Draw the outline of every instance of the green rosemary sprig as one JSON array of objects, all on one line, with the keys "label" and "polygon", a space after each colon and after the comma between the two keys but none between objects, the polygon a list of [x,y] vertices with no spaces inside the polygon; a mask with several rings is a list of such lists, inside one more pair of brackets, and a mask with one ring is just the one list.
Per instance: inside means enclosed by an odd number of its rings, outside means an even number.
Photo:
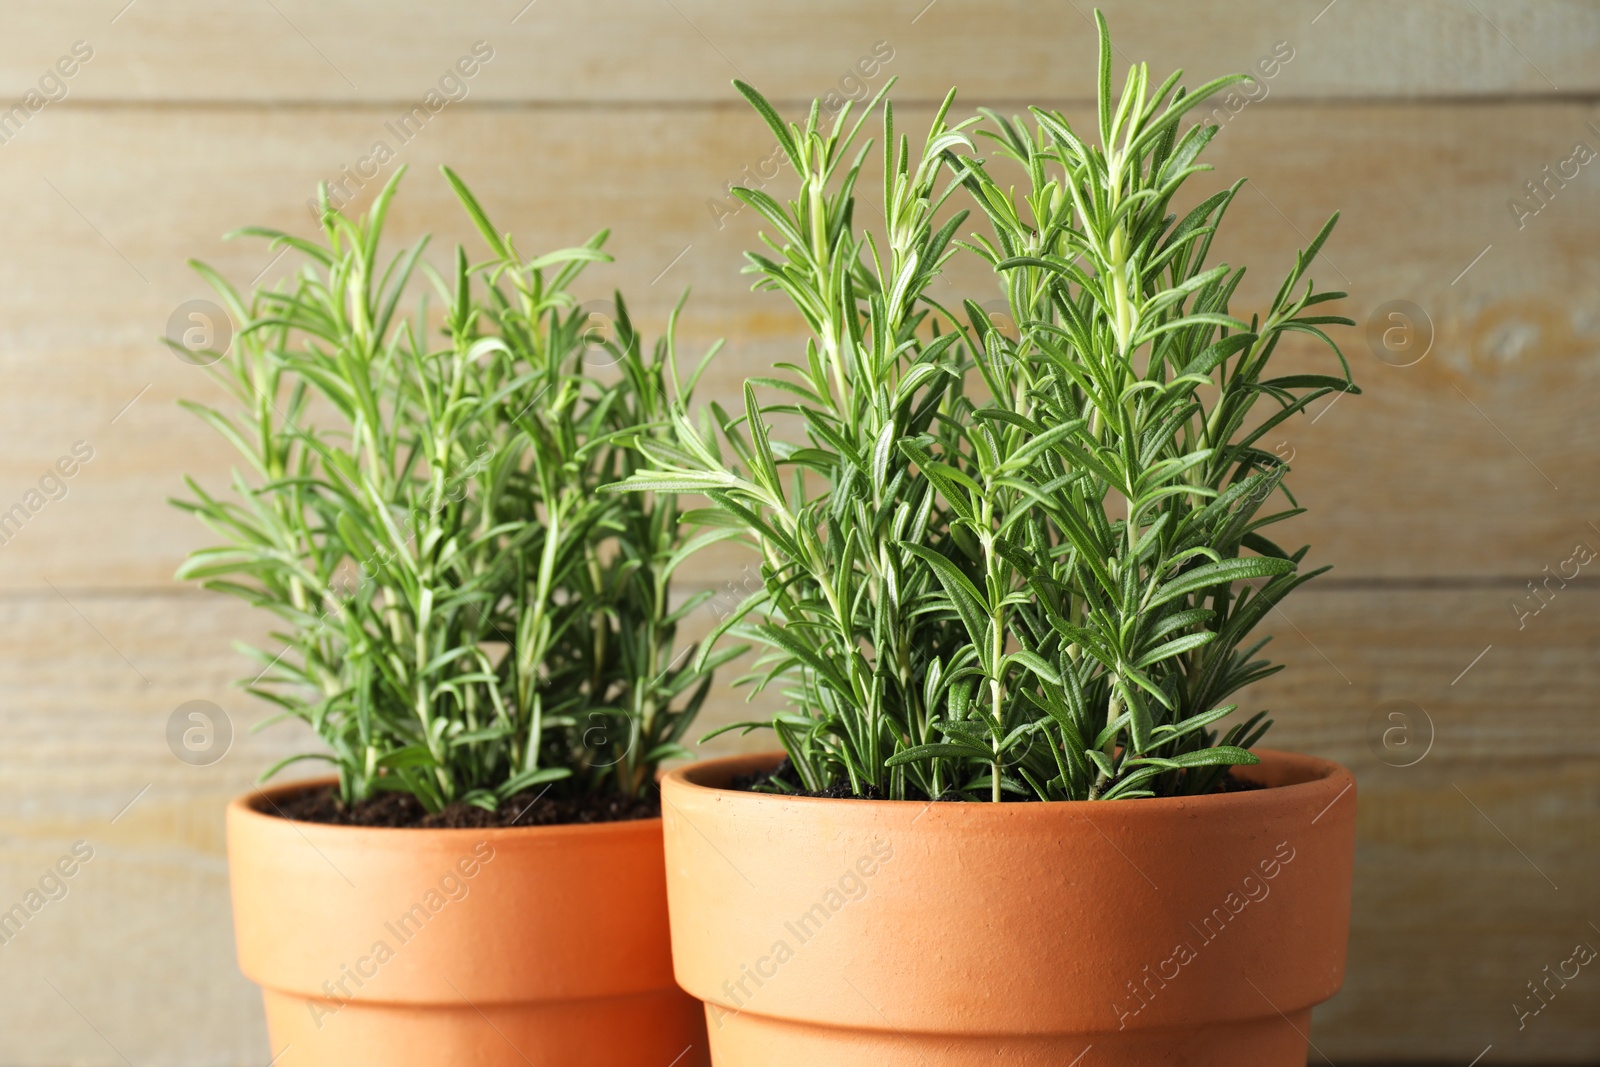
[{"label": "green rosemary sprig", "polygon": [[[825,132],[815,104],[804,125],[786,125],[753,88],[736,83],[774,132],[801,182],[787,205],[753,189],[735,192],[773,227],[749,262],[759,288],[784,292],[813,331],[803,359],[747,384],[743,412],[712,411],[714,427],[698,427],[680,407],[673,412],[674,439],[641,442],[654,467],[629,478],[624,489],[701,493],[762,552],[764,588],[724,622],[767,646],[753,685],[784,683],[793,708],[771,721],[805,789],[845,784],[862,796],[1098,799],[1209,791],[1230,765],[1256,762],[1248,750],[1267,728],[1262,712],[1218,735],[1233,692],[1275,671],[1248,635],[1283,596],[1315,574],[1261,532],[1296,513],[1279,459],[1255,446],[1261,435],[1329,391],[1355,391],[1347,375],[1266,375],[1283,335],[1302,331],[1333,345],[1320,327],[1350,321],[1311,310],[1345,294],[1315,291],[1305,275],[1334,222],[1301,254],[1267,312],[1244,322],[1229,310],[1244,271],[1206,264],[1212,238],[1240,185],[1204,200],[1180,220],[1169,208],[1215,128],[1178,129],[1186,112],[1238,78],[1222,78],[1186,94],[1175,74],[1153,89],[1144,65],[1133,67],[1120,97],[1111,92],[1111,42],[1101,19],[1099,143],[1080,137],[1061,114],[1032,108],[1032,125],[984,112],[1000,161],[979,159],[969,134],[978,119],[946,125],[954,93],[944,101],[918,154],[895,132],[893,106],[883,105],[883,228],[858,227],[854,196],[864,157],[848,107]],[[962,248],[991,265],[1017,331],[997,329],[975,299],[947,310],[928,291],[941,269]],[[977,203],[993,234],[955,242],[968,212],[953,206],[959,194]],[[993,176],[1001,160],[1024,171],[1020,197]],[[798,418],[805,439],[785,443],[774,429]],[[1265,395],[1280,409],[1252,423],[1252,407]]]},{"label": "green rosemary sprig", "polygon": [[[426,240],[380,264],[377,252],[398,173],[359,221],[324,207],[323,242],[256,228],[244,231],[298,251],[307,261],[287,288],[242,293],[199,263],[240,327],[233,349],[212,369],[234,401],[230,412],[184,403],[221,433],[247,462],[225,498],[188,481],[193,499],[173,502],[203,520],[225,543],[193,553],[178,574],[271,611],[285,624],[280,652],[246,648],[263,668],[245,687],[316,730],[328,751],[291,756],[267,773],[304,758],[332,762],[347,804],[388,789],[411,792],[431,811],[457,801],[492,808],[521,790],[551,782],[567,792],[647,791],[661,759],[687,754],[680,740],[706,696],[715,665],[738,650],[695,658],[674,656],[678,623],[694,604],[672,604],[669,582],[687,547],[671,495],[601,496],[598,487],[631,474],[638,460],[631,440],[664,418],[671,334],[647,351],[618,295],[615,337],[603,344],[614,371],[588,367],[595,339],[569,288],[587,264],[604,259],[604,232],[582,246],[527,259],[492,225],[462,181],[444,173],[491,250],[491,259],[475,266],[458,247],[450,276],[439,276],[420,261]],[[427,300],[407,306],[418,270],[430,275],[442,303],[441,341],[430,344]]]}]

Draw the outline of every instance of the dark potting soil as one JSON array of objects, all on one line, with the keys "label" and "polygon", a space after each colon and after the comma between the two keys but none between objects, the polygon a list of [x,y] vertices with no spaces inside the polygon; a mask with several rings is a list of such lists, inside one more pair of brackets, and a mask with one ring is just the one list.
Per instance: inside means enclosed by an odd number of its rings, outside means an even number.
[{"label": "dark potting soil", "polygon": [[[784,758],[770,771],[759,771],[735,777],[728,786],[730,790],[757,792],[770,791],[759,788],[773,781],[781,782],[786,788],[784,792],[788,795],[832,799],[856,799],[879,800],[888,799],[880,790],[870,785],[859,795],[852,790],[848,780],[841,780],[820,791],[805,790],[789,758]],[[925,802],[930,799],[922,791],[908,792],[905,799]],[[952,792],[935,799],[941,801],[959,802],[965,798]],[[1006,800],[1033,798],[1014,798],[1008,795]]]},{"label": "dark potting soil", "polygon": [[323,785],[294,793],[260,810],[296,821],[365,827],[443,829],[468,828],[492,828],[602,823],[654,818],[660,815],[659,793],[652,789],[647,797],[633,798],[611,794],[575,797],[551,797],[533,789],[517,793],[492,812],[476,806],[458,803],[430,814],[413,795],[389,791],[351,806],[344,805],[333,785]]},{"label": "dark potting soil", "polygon": [[[735,777],[727,787],[733,790],[757,792],[771,781],[777,781],[786,786],[788,795],[830,799],[861,799],[878,800],[887,799],[881,791],[869,785],[864,793],[859,795],[853,792],[847,780],[841,780],[820,791],[805,790],[790,760],[785,758],[770,771],[758,771]],[[1213,793],[1227,793],[1251,791],[1266,788],[1260,783],[1237,777],[1230,771],[1219,782]],[[1038,798],[1032,794],[1024,795],[1005,793],[1002,802],[1036,802]],[[956,792],[949,792],[933,799],[940,802],[960,802],[965,799]],[[926,802],[931,799],[918,790],[915,795],[908,791],[907,800]]]}]

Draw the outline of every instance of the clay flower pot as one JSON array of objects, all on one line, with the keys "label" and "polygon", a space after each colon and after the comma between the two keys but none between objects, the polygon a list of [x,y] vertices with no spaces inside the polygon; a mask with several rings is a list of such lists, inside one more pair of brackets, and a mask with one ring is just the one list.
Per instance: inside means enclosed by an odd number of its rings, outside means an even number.
[{"label": "clay flower pot", "polygon": [[721,789],[736,775],[773,765],[775,755],[706,761],[668,774],[663,783],[668,891],[677,981],[705,1003],[716,1067],[814,1067],[837,1064],[919,1067],[1004,1063],[1016,1067],[1304,1067],[1312,1006],[1331,996],[1343,982],[1356,809],[1352,774],[1333,762],[1260,750],[1262,763],[1241,773],[1271,788],[1194,798],[991,805],[791,798]]},{"label": "clay flower pot", "polygon": [[434,830],[348,827],[295,822],[269,814],[278,798],[304,786],[293,785],[237,798],[227,810],[227,838],[238,954],[242,971],[263,988],[274,1067],[352,1067],[357,1064],[594,1067],[703,1067],[708,1062],[702,1011],[673,981],[667,927],[660,820],[530,828]]}]

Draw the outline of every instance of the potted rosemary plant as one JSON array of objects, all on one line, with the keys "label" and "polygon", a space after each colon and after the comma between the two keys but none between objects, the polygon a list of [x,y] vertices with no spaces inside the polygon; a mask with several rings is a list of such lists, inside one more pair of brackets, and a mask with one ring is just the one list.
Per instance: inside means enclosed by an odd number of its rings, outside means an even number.
[{"label": "potted rosemary plant", "polygon": [[[866,151],[856,143],[865,118],[787,125],[753,88],[737,85],[775,134],[801,185],[787,205],[757,190],[736,191],[771,227],[748,269],[795,304],[813,335],[802,356],[746,386],[744,408],[700,424],[675,407],[671,439],[643,439],[651,464],[618,488],[705,495],[706,519],[739,531],[761,553],[763,588],[725,621],[768,648],[749,682],[784,686],[789,703],[770,725],[783,753],[705,762],[667,774],[663,789],[674,956],[679,983],[706,1002],[716,1063],[730,1067],[830,1064],[1090,1064],[1303,1065],[1310,1011],[1342,982],[1356,810],[1349,771],[1323,760],[1254,748],[1269,724],[1261,711],[1238,720],[1237,691],[1274,671],[1252,631],[1283,597],[1318,572],[1268,536],[1296,511],[1279,458],[1257,446],[1264,433],[1331,391],[1355,391],[1348,374],[1271,374],[1274,354],[1291,333],[1329,342],[1321,305],[1344,294],[1315,290],[1307,273],[1333,221],[1297,257],[1272,302],[1248,318],[1232,307],[1244,270],[1207,262],[1214,234],[1241,185],[1174,207],[1216,128],[1184,119],[1234,77],[1184,92],[1176,74],[1156,86],[1141,63],[1113,93],[1110,42],[1101,19],[1098,117],[1093,135],[1040,107],[1017,121],[989,113],[950,125],[948,97],[917,153],[882,106],[882,228],[866,225],[854,201]],[[965,253],[991,266],[996,289],[957,303],[933,288],[950,258]],[[1003,293],[1013,328],[997,326],[983,302]],[[988,230],[963,241],[971,202]]]},{"label": "potted rosemary plant", "polygon": [[[687,754],[680,741],[706,695],[718,657],[678,658],[676,624],[695,604],[670,601],[670,578],[686,547],[671,495],[601,496],[596,489],[633,471],[638,454],[618,442],[663,419],[669,337],[647,351],[618,296],[614,336],[602,339],[568,290],[605,239],[529,259],[492,225],[460,179],[444,172],[490,250],[475,266],[461,247],[443,275],[420,259],[426,241],[380,261],[380,242],[398,173],[359,220],[325,208],[322,240],[247,229],[305,258],[289,285],[243,294],[198,263],[240,326],[232,349],[213,364],[232,409],[185,404],[230,442],[245,462],[225,495],[188,482],[192,498],[178,502],[224,542],[193,554],[178,573],[276,615],[280,648],[250,650],[260,669],[245,687],[317,733],[323,749],[292,758],[331,763],[335,777],[240,796],[227,810],[229,855],[240,967],[263,988],[273,1048],[281,1064],[422,1063],[640,1065],[707,1062],[700,1009],[672,983],[655,770],[662,759]],[[425,271],[440,294],[436,309],[412,293]]]}]

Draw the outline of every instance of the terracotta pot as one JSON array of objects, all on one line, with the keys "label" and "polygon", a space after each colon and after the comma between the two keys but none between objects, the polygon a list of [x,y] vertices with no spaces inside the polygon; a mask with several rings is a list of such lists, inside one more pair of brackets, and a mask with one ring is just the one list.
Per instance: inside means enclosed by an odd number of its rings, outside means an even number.
[{"label": "terracotta pot", "polygon": [[1272,788],[1187,799],[1011,804],[894,802],[796,798],[725,790],[733,776],[773,765],[776,755],[714,760],[671,772],[663,781],[668,891],[677,981],[705,1003],[716,1067],[809,1067],[857,1063],[883,1067],[942,1067],[983,1063],[1036,1067],[1305,1067],[1311,1009],[1343,983],[1355,825],[1354,777],[1336,763],[1262,750],[1262,764],[1241,774]]},{"label": "terracotta pot", "polygon": [[263,988],[274,1067],[354,1067],[362,1064],[505,1067],[684,1067],[707,1064],[703,1013],[673,982],[664,895],[661,820],[484,830],[374,829],[293,822],[270,813],[275,802],[304,783],[237,798],[227,810],[228,849],[239,963],[244,973]]}]

